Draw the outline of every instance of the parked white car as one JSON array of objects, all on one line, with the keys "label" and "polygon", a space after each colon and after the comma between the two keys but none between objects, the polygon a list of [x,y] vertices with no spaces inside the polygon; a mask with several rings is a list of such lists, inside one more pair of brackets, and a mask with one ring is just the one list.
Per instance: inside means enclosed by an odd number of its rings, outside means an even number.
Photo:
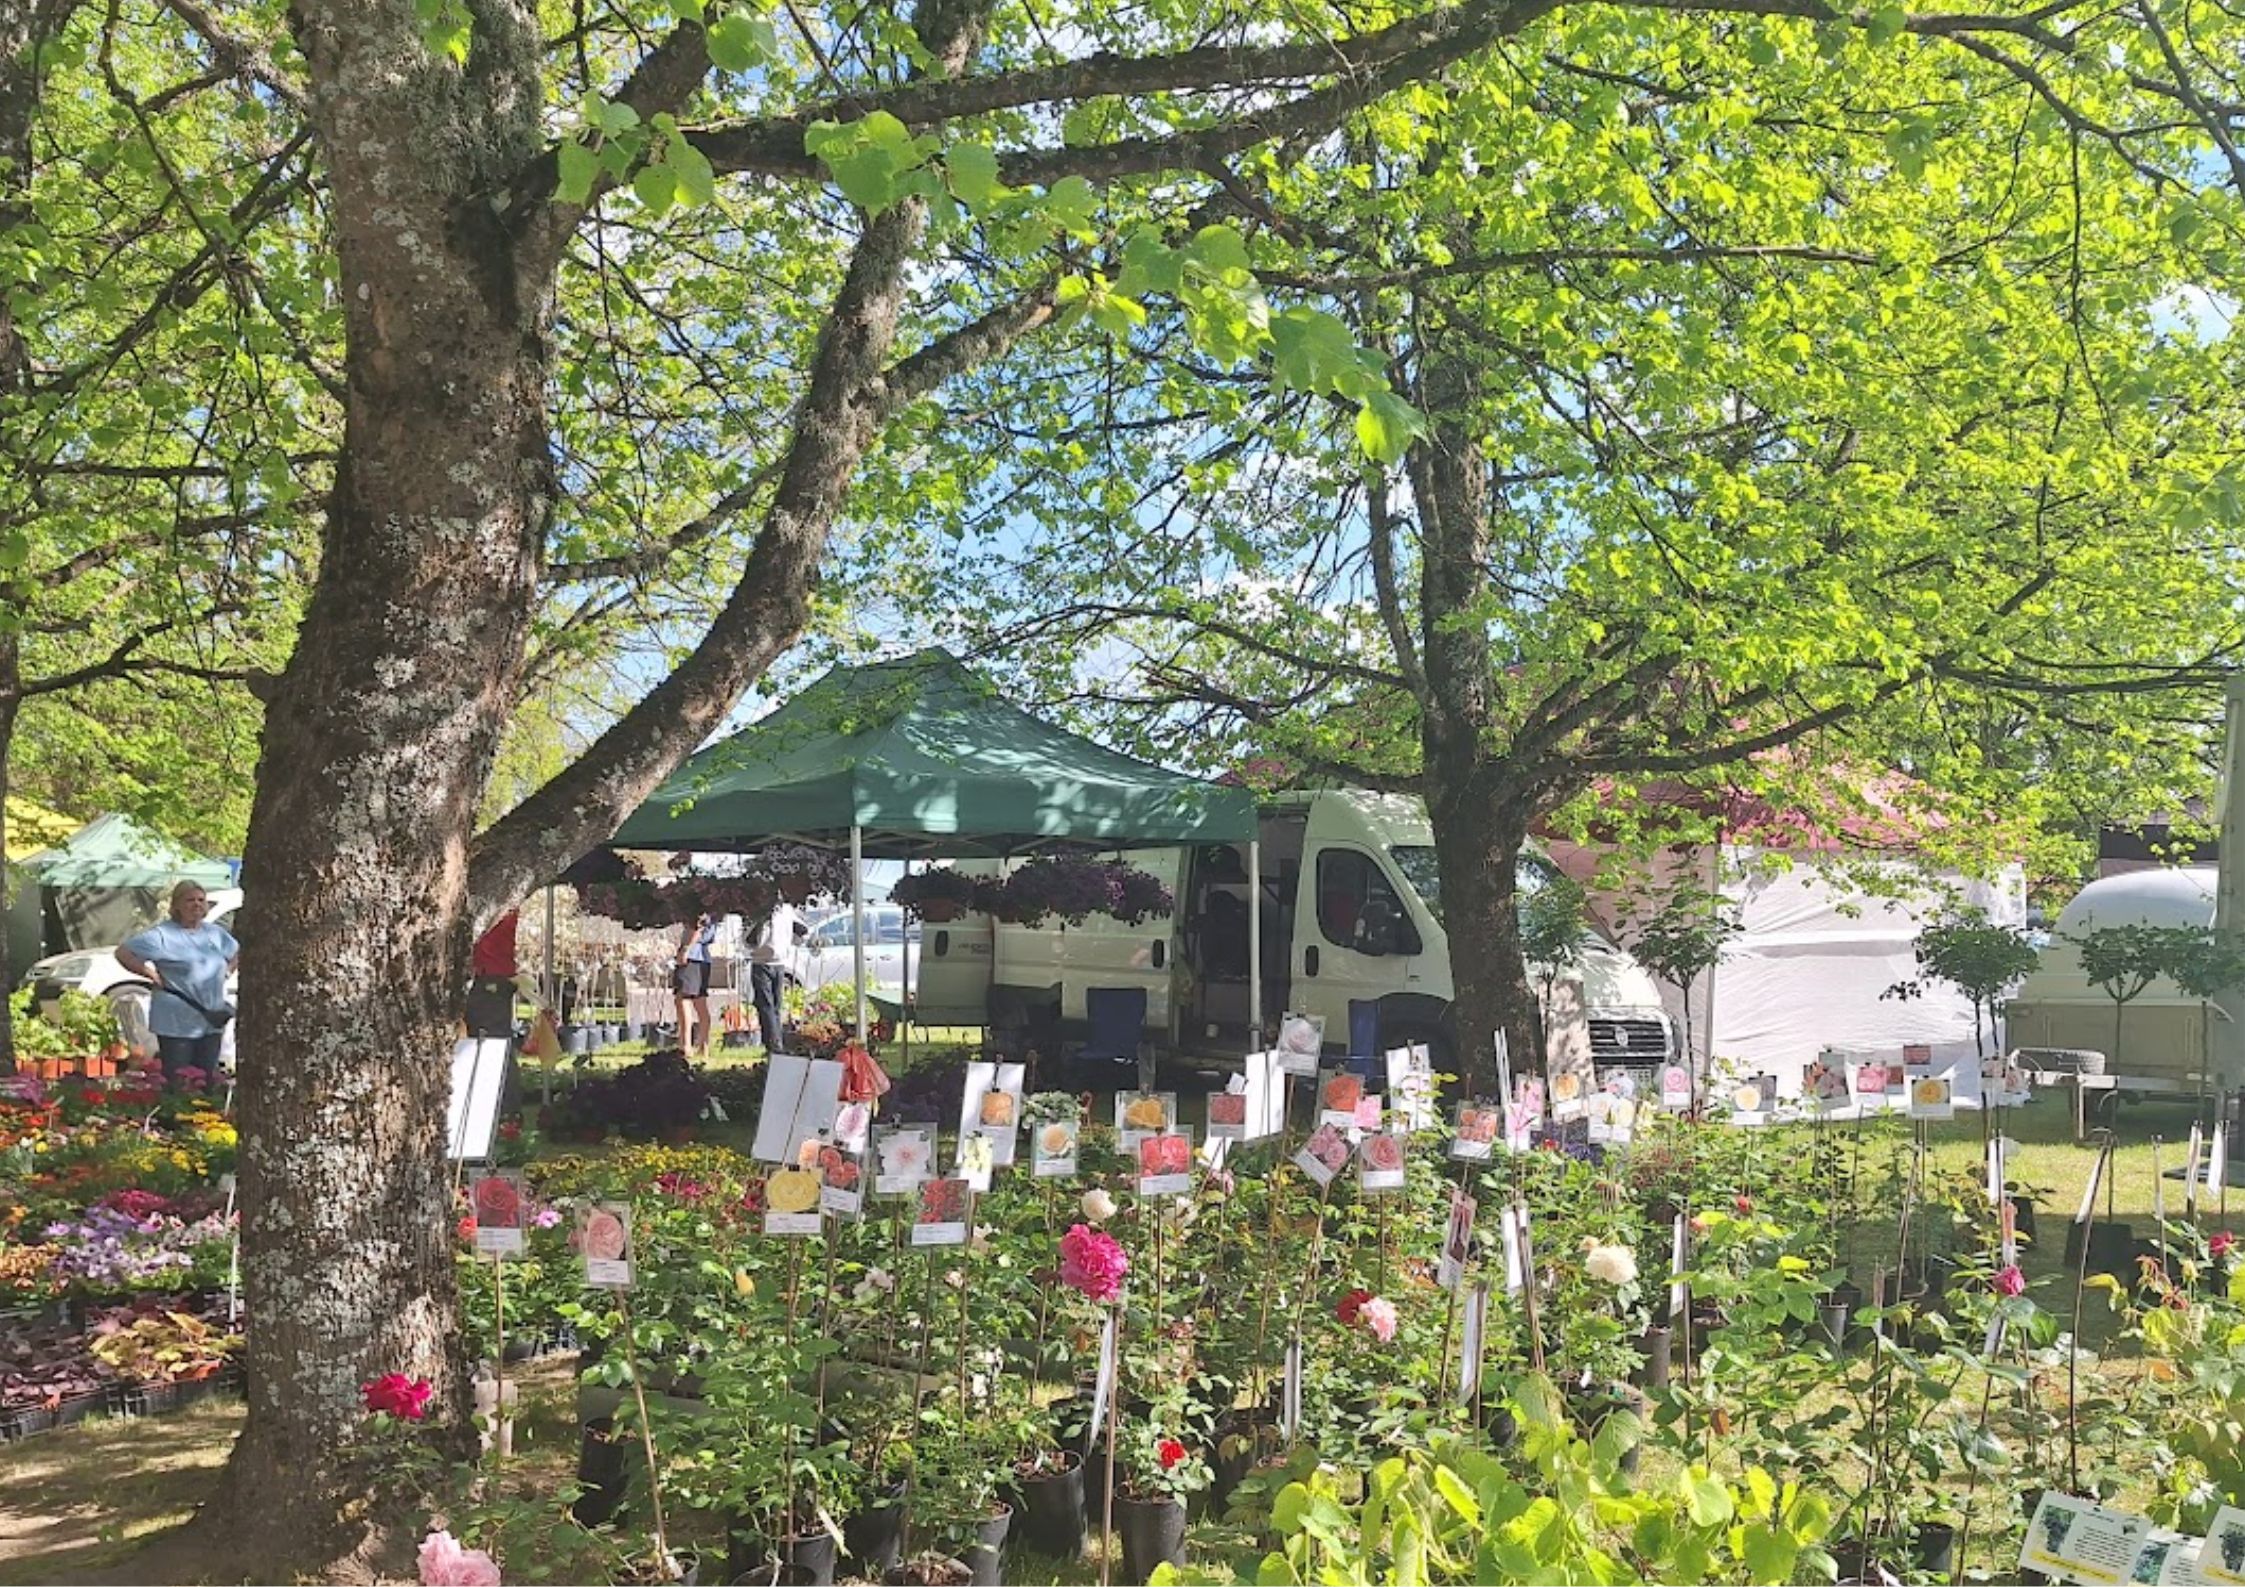
[{"label": "parked white car", "polygon": [[[904,979],[904,958],[908,943],[917,969],[922,927],[917,920],[908,921],[899,906],[874,904],[866,909],[868,933],[866,963],[868,995],[892,1002],[901,1001]],[[851,984],[854,977],[854,917],[845,910],[813,926],[788,957],[788,970],[800,984],[812,990],[832,983]]]},{"label": "parked white car", "polygon": [[[127,1046],[137,1052],[154,1051],[154,1041],[147,1025],[151,984],[125,969],[111,948],[74,950],[37,960],[23,975],[21,984],[33,989],[36,1002],[44,1008],[68,989],[109,998]],[[209,890],[210,908],[205,920],[238,932],[237,919],[243,895],[240,889],[222,888]],[[227,986],[229,1000],[236,996],[238,975],[229,975]],[[230,1051],[233,1030],[229,1025],[226,1045]]]}]

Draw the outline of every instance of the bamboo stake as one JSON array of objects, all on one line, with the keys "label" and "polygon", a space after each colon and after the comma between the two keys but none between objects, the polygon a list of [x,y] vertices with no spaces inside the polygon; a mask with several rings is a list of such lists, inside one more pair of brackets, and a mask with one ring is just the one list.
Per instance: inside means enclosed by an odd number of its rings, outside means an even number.
[{"label": "bamboo stake", "polygon": [[617,1302],[623,1326],[623,1343],[638,1412],[644,1451],[648,1463],[650,1498],[657,1570],[661,1580],[675,1580],[675,1569],[668,1548],[660,1491],[659,1469],[642,1377],[636,1358],[631,1317],[628,1305],[628,1291],[617,1290]]}]

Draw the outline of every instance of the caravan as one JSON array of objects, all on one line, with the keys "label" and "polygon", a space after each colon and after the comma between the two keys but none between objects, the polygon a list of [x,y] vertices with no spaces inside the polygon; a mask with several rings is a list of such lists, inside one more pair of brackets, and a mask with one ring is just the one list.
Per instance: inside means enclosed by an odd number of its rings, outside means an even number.
[{"label": "caravan", "polygon": [[[1444,929],[1432,832],[1420,801],[1356,790],[1280,794],[1264,802],[1260,817],[1261,953],[1265,1021],[1286,1009],[1324,1016],[1328,1047],[1346,1047],[1352,1004],[1377,1007],[1380,1046],[1429,1042],[1440,1064],[1453,1047],[1451,945]],[[1143,988],[1148,1034],[1178,1050],[1237,1055],[1249,1041],[1250,878],[1244,844],[1208,844],[1128,852],[1127,860],[1157,876],[1177,897],[1175,915],[1133,926],[1102,916],[1077,925],[1016,926],[977,916],[923,927],[914,955],[917,1018],[928,1024],[984,1024],[993,1009],[1014,1008],[1033,1026],[1081,1027],[1088,988]],[[1651,978],[1622,951],[1593,934],[1579,970],[1560,979],[1547,1018],[1554,1047],[1610,1065],[1655,1068],[1676,1049],[1673,1031]]]}]

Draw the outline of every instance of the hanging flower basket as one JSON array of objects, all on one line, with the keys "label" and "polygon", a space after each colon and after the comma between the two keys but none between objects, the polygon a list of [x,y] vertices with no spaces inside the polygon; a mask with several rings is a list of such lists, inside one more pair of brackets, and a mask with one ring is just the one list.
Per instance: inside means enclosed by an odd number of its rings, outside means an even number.
[{"label": "hanging flower basket", "polygon": [[1069,924],[1080,924],[1094,914],[1107,914],[1133,926],[1148,918],[1165,917],[1173,912],[1174,902],[1169,890],[1152,874],[1119,861],[1059,856],[1030,860],[1005,880],[992,912],[1012,923],[1033,925],[1055,917]]},{"label": "hanging flower basket", "polygon": [[942,922],[954,920],[974,907],[978,888],[976,879],[948,868],[934,868],[901,878],[891,890],[891,900],[922,921]]}]

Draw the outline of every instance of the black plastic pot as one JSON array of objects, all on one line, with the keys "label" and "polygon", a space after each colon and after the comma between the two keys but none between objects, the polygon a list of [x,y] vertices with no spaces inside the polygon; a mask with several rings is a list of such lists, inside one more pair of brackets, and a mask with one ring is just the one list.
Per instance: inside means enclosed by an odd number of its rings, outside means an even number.
[{"label": "black plastic pot", "polygon": [[775,1548],[763,1539],[736,1527],[728,1530],[726,1569],[728,1581],[785,1584],[794,1587],[831,1587],[836,1578],[837,1548],[832,1534],[822,1529],[788,1538]]},{"label": "black plastic pot", "polygon": [[1916,1531],[1915,1547],[1920,1565],[1928,1573],[1938,1577],[1953,1575],[1957,1536],[1957,1528],[1949,1523],[1929,1522],[1920,1524]]},{"label": "black plastic pot", "polygon": [[2013,1195],[2009,1199],[2014,1211],[2014,1228],[2017,1235],[2031,1243],[2037,1239],[2036,1204],[2033,1198],[2027,1195]]},{"label": "black plastic pot", "polygon": [[[1594,1440],[1605,1420],[1616,1411],[1626,1409],[1642,1421],[1647,1417],[1647,1408],[1640,1394],[1634,1390],[1620,1391],[1602,1392],[1596,1387],[1568,1395],[1571,1415],[1585,1438]],[[1623,1474],[1635,1475],[1641,1458],[1642,1446],[1640,1442],[1631,1446],[1620,1455],[1618,1467]]]},{"label": "black plastic pot", "polygon": [[597,1527],[612,1518],[622,1503],[628,1478],[627,1445],[622,1441],[612,1439],[613,1418],[601,1417],[587,1421],[582,1431],[577,1476],[581,1491],[571,1507],[572,1518],[585,1527]]},{"label": "black plastic pot", "polygon": [[872,1499],[868,1506],[849,1517],[843,1527],[845,1550],[861,1573],[871,1576],[881,1576],[901,1562],[907,1484],[900,1480]]},{"label": "black plastic pot", "polygon": [[2091,1271],[2108,1274],[2132,1283],[2139,1244],[2129,1222],[2092,1222],[2089,1234],[2088,1264]]},{"label": "black plastic pot", "polygon": [[1665,1389],[1670,1381],[1673,1341],[1671,1329],[1661,1326],[1647,1328],[1638,1340],[1638,1347],[1642,1360],[1632,1374],[1632,1381],[1645,1390]]},{"label": "black plastic pot", "polygon": [[1088,1523],[1082,1458],[1071,1451],[1062,1451],[1064,1465],[1061,1471],[1017,1477],[1016,1487],[1021,1496],[1022,1539],[1035,1552],[1072,1560],[1082,1553]]},{"label": "black plastic pot", "polygon": [[1013,1515],[1011,1506],[1000,1504],[996,1515],[984,1519],[975,1529],[975,1542],[966,1548],[961,1558],[970,1571],[970,1587],[999,1587],[1003,1579],[1003,1554]]},{"label": "black plastic pot", "polygon": [[1140,1500],[1118,1495],[1115,1500],[1115,1527],[1121,1538],[1126,1582],[1148,1582],[1155,1567],[1164,1562],[1181,1567],[1184,1562],[1184,1545],[1187,1519],[1185,1505],[1179,1500],[1168,1498]]},{"label": "black plastic pot", "polygon": [[1257,1462],[1276,1451],[1279,1443],[1276,1413],[1256,1408],[1235,1413],[1220,1427],[1212,1447],[1211,1484],[1208,1490],[1208,1514],[1219,1519],[1226,1514],[1232,1493]]},{"label": "black plastic pot", "polygon": [[1861,1287],[1850,1280],[1843,1280],[1833,1286],[1819,1306],[1820,1323],[1827,1338],[1834,1348],[1844,1350],[1857,1347],[1867,1335],[1853,1324],[1854,1313],[1862,1307],[1863,1295]]}]

